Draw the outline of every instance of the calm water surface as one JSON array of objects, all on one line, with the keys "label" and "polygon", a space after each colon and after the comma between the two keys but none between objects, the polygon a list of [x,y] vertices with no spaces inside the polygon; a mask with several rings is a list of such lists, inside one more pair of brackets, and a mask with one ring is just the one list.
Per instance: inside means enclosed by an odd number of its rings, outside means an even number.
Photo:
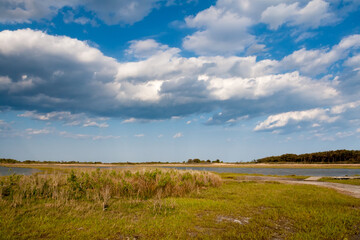
[{"label": "calm water surface", "polygon": [[30,175],[34,173],[41,171],[37,169],[27,168],[12,168],[1,166],[0,167],[0,176],[7,176],[15,173],[17,174],[26,175]]},{"label": "calm water surface", "polygon": [[[289,168],[225,168],[203,167],[163,167],[166,168],[173,168],[181,170],[188,170],[211,171],[221,173],[237,173],[252,174],[275,175],[284,175],[313,176],[346,176],[360,175],[360,169],[343,169],[339,168],[319,169],[311,169]],[[12,168],[0,166],[0,176],[10,175],[14,173],[18,174],[29,175],[41,171],[37,169],[27,168]],[[102,167],[88,166],[95,168],[121,168],[125,169],[127,168],[131,168],[134,166],[122,166]]]},{"label": "calm water surface", "polygon": [[340,169],[336,168],[332,169],[310,169],[288,168],[224,168],[202,167],[166,167],[169,168],[173,168],[183,170],[200,170],[211,171],[221,173],[241,173],[252,174],[275,175],[283,175],[283,176],[287,175],[310,176],[345,176],[360,175],[360,169]]}]

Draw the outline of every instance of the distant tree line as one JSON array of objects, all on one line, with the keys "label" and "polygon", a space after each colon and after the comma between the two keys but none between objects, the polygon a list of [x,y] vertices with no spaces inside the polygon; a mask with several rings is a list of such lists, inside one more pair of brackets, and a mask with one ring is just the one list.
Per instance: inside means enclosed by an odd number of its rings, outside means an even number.
[{"label": "distant tree line", "polygon": [[0,158],[0,163],[20,163],[20,161],[13,159]]},{"label": "distant tree line", "polygon": [[102,162],[88,162],[70,161],[45,161],[29,160],[21,161],[13,159],[4,158],[0,158],[0,163],[15,163],[32,164],[40,163],[53,164],[102,164]]},{"label": "distant tree line", "polygon": [[335,151],[330,151],[311,153],[302,154],[298,155],[294,154],[284,154],[280,156],[275,156],[267,157],[255,160],[255,162],[260,163],[279,163],[284,162],[307,163],[360,163],[360,150],[337,150]]},{"label": "distant tree line", "polygon": [[[78,164],[103,164],[103,162],[99,161],[92,162],[90,161],[85,162],[75,161],[47,161],[29,160],[21,161],[13,159],[5,158],[0,158],[0,163],[13,163],[32,164]],[[169,164],[180,163],[178,162],[164,162],[156,161],[153,161],[149,162],[118,162],[112,163],[110,164],[123,165],[131,165],[150,164]]]},{"label": "distant tree line", "polygon": [[204,163],[202,164],[218,163],[223,163],[223,161],[221,161],[218,159],[217,159],[213,161],[209,160],[210,159],[206,160],[201,160],[197,158],[193,159],[187,159],[189,160],[185,163],[191,164]]},{"label": "distant tree line", "polygon": [[165,162],[155,161],[152,161],[148,162],[118,162],[112,163],[110,164],[123,165],[134,165],[147,164],[151,165],[152,164],[167,164],[180,163],[178,162]]}]

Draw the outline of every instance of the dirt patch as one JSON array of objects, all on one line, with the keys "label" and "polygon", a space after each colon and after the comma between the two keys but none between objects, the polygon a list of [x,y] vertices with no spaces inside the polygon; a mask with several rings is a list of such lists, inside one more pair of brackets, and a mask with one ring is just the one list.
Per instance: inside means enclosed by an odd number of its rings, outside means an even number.
[{"label": "dirt patch", "polygon": [[218,216],[216,221],[219,222],[231,222],[236,223],[241,225],[248,224],[250,219],[249,217],[233,218],[234,217],[222,216]]}]

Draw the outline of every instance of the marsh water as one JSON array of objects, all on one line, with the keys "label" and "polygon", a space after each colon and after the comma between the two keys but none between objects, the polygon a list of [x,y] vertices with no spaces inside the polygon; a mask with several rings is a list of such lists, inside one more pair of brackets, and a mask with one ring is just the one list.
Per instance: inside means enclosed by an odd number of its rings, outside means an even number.
[{"label": "marsh water", "polygon": [[21,168],[15,167],[17,168],[12,168],[1,166],[0,167],[0,176],[6,176],[11,175],[15,173],[16,174],[26,175],[30,175],[34,173],[38,172],[41,170],[30,168]]},{"label": "marsh water", "polygon": [[334,168],[322,169],[300,168],[227,168],[223,167],[219,168],[209,167],[167,167],[169,168],[173,168],[181,170],[192,170],[209,171],[221,173],[237,173],[252,174],[275,175],[280,175],[285,176],[289,175],[308,176],[347,176],[360,175],[360,169],[352,169]]},{"label": "marsh water", "polygon": [[[309,168],[247,168],[240,168],[218,167],[172,167],[162,167],[165,168],[172,168],[182,170],[190,170],[209,171],[221,173],[236,173],[251,174],[274,175],[280,175],[284,176],[288,175],[307,176],[347,176],[360,175],[360,169],[331,168],[326,168],[321,169],[319,168],[315,169]],[[5,176],[13,174],[13,173],[25,175],[30,175],[34,173],[39,172],[41,170],[30,168],[12,168],[0,166],[0,176]],[[131,168],[135,166],[114,166],[108,167],[90,166],[88,167],[95,168],[111,169],[124,168]],[[70,167],[76,167],[75,165]],[[82,169],[84,166],[81,166]]]}]

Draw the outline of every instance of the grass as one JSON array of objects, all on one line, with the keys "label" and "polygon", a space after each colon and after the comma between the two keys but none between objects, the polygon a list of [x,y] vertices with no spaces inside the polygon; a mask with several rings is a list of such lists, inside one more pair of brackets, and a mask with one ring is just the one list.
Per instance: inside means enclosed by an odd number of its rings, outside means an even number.
[{"label": "grass", "polygon": [[194,191],[198,191],[201,187],[218,186],[221,184],[221,178],[217,175],[207,172],[185,171],[150,169],[139,171],[133,171],[127,170],[123,171],[109,170],[73,169],[70,171],[63,170],[42,174],[36,174],[28,176],[18,175],[11,175],[0,180],[0,198],[10,203],[14,206],[20,205],[25,201],[43,199],[53,199],[59,203],[63,203],[72,200],[85,200],[103,203],[104,208],[107,208],[109,200],[113,198],[127,198],[146,199],[155,197],[160,198],[175,196],[183,196]]},{"label": "grass", "polygon": [[273,177],[288,178],[300,180],[304,180],[304,179],[308,178],[308,176],[294,175],[273,175],[255,174],[237,173],[216,173],[218,174],[224,179],[228,179],[241,180],[245,178],[243,177],[250,176],[260,176]]},{"label": "grass", "polygon": [[[26,200],[12,208],[12,200],[3,198],[0,202],[0,239],[157,239],[334,239],[356,239],[360,234],[360,200],[340,194],[330,189],[306,185],[291,185],[268,182],[246,182],[224,181],[222,185],[214,184],[218,187],[201,185],[196,189],[185,194],[153,195],[149,197],[137,197],[132,195],[121,197],[114,195],[108,200],[108,207],[105,212],[97,201],[84,197],[76,199],[72,198],[66,201],[58,201],[53,198],[36,197]],[[182,171],[173,171],[171,176],[181,176],[187,173]],[[74,174],[81,177],[81,171]],[[111,177],[111,172],[104,175]],[[145,179],[145,172],[140,174]],[[65,173],[66,179],[71,175]]]},{"label": "grass", "polygon": [[325,177],[324,177],[319,180],[319,181],[328,182],[338,183],[354,185],[359,185],[360,187],[360,181],[359,177],[358,179],[336,179]]}]

